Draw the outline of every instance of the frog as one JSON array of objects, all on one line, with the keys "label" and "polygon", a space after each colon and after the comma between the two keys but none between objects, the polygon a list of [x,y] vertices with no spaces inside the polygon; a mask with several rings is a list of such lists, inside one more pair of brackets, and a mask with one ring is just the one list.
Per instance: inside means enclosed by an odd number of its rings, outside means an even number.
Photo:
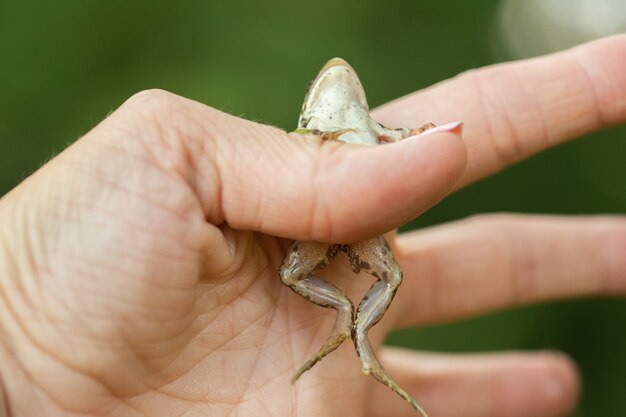
[{"label": "frog", "polygon": [[[310,241],[294,241],[289,247],[279,269],[281,282],[298,294],[319,306],[336,310],[335,324],[330,335],[318,351],[297,370],[292,379],[294,383],[307,371],[347,340],[352,339],[364,374],[372,376],[406,401],[417,411],[426,417],[426,413],[406,391],[402,389],[378,360],[368,336],[369,330],[380,321],[390,305],[402,281],[402,270],[393,253],[387,238],[383,235],[353,243],[325,243]],[[310,85],[306,94],[295,133],[318,135],[322,139],[366,146],[372,146],[392,143],[430,131],[445,130],[459,131],[459,123],[436,127],[432,122],[417,128],[388,128],[377,122],[371,117],[364,89],[356,72],[346,61],[340,58],[333,58],[325,64]],[[351,268],[355,275],[362,271],[374,277],[375,281],[361,301],[356,310],[348,297],[336,286],[315,274],[326,268],[340,252],[346,254]]]}]

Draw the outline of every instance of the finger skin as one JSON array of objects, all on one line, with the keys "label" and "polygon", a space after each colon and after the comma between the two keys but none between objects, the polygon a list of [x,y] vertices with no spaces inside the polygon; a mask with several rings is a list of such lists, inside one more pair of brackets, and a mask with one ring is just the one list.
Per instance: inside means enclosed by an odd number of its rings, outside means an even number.
[{"label": "finger skin", "polygon": [[[444,417],[545,417],[566,415],[574,406],[580,390],[579,376],[576,367],[568,357],[556,352],[527,353],[517,352],[491,354],[457,355],[415,353],[410,351],[394,348],[385,348],[381,353],[382,360],[401,385],[413,394],[431,416]],[[414,415],[412,410],[404,404],[393,400],[393,396],[384,389],[373,384],[368,416],[373,417],[391,416],[398,417],[410,417]]]},{"label": "finger skin", "polygon": [[[290,134],[275,128],[237,118],[195,102],[161,91],[146,91],[132,98],[91,133],[101,141],[139,155],[148,154],[191,186],[201,202],[208,222],[218,225],[225,222],[235,229],[260,231],[268,234],[295,239],[337,243],[355,241],[384,233],[401,225],[435,204],[453,188],[465,167],[466,154],[462,139],[455,133],[439,133],[382,146],[368,147],[321,140],[316,137]],[[117,131],[123,130],[124,142],[116,143]],[[138,140],[128,142],[129,130]]]},{"label": "finger skin", "polygon": [[537,58],[496,65],[463,73],[457,77],[390,103],[375,111],[374,118],[389,126],[418,125],[428,122],[439,124],[451,120],[459,120],[465,123],[464,138],[468,151],[468,166],[456,188],[462,187],[540,151],[590,132],[626,121],[626,35],[619,35],[585,44],[566,51]]},{"label": "finger skin", "polygon": [[511,215],[483,215],[441,226],[405,234],[398,237],[398,258],[405,273],[402,291],[398,292],[397,303],[398,326],[405,326],[451,319],[501,308],[545,300],[596,295],[620,295],[626,292],[626,218],[608,216],[588,217],[574,217]]}]

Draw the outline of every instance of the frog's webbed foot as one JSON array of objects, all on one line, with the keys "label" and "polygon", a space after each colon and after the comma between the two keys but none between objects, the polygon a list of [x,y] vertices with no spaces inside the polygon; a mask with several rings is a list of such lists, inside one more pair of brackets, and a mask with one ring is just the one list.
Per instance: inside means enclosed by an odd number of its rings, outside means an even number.
[{"label": "frog's webbed foot", "polygon": [[402,280],[402,272],[400,267],[393,255],[386,239],[382,236],[350,245],[345,248],[354,272],[357,273],[362,270],[377,278],[376,282],[372,285],[360,304],[357,311],[354,326],[352,330],[352,337],[360,360],[363,373],[367,375],[371,375],[377,380],[385,385],[404,399],[416,410],[426,417],[426,413],[408,393],[398,385],[377,359],[368,337],[368,331],[381,319],[388,308]]},{"label": "frog's webbed foot", "polygon": [[410,130],[409,136],[419,135],[420,134],[429,129],[435,128],[438,127],[434,124],[429,122],[422,126],[418,128],[414,128]]},{"label": "frog's webbed foot", "polygon": [[323,307],[332,308],[337,311],[336,321],[331,335],[317,353],[304,363],[293,376],[292,382],[296,381],[303,373],[310,369],[324,357],[339,347],[346,339],[350,338],[353,324],[354,310],[352,303],[339,289],[326,281],[313,275],[313,273],[324,268],[340,250],[340,245],[332,245],[313,242],[296,242],[291,245],[281,266],[279,272],[282,281],[294,291],[314,303]]}]

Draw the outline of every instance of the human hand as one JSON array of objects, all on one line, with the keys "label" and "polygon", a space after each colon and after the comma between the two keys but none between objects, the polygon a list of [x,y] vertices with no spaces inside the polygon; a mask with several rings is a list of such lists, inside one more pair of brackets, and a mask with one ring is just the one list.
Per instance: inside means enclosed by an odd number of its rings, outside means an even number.
[{"label": "human hand", "polygon": [[[408,126],[462,120],[466,126],[463,140],[449,132],[370,149],[307,138],[229,116],[194,102],[162,92],[145,92],[132,98],[106,120],[0,200],[0,373],[13,416],[100,415],[104,416],[299,415],[414,415],[409,406],[370,378],[363,377],[351,346],[344,345],[291,386],[291,375],[326,338],[335,314],[308,303],[283,286],[276,273],[290,239],[336,242],[356,240],[386,232],[419,214],[450,192],[556,143],[626,119],[626,102],[617,92],[625,90],[626,37],[615,37],[549,57],[475,71],[383,107],[375,116],[384,124]],[[398,236],[395,253],[405,272],[405,281],[387,315],[371,332],[379,347],[386,333],[397,327],[450,319],[522,303],[571,296],[624,293],[626,223],[620,218],[560,218],[513,216],[486,216]],[[572,407],[579,385],[572,363],[555,353],[513,353],[464,357],[416,353],[381,347],[381,360],[395,378],[434,416],[557,416]],[[340,260],[324,272],[350,294],[364,291],[371,281],[355,277]]]}]

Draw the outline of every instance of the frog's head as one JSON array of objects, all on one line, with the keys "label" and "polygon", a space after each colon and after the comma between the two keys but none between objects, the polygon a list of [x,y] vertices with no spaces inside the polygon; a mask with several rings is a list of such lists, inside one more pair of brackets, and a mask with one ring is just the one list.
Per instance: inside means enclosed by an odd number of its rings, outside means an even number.
[{"label": "frog's head", "polygon": [[298,128],[311,128],[323,131],[330,131],[354,127],[365,117],[369,117],[369,110],[364,90],[354,69],[344,60],[340,58],[333,58],[324,65],[317,76],[312,82],[306,95],[298,123]]}]

